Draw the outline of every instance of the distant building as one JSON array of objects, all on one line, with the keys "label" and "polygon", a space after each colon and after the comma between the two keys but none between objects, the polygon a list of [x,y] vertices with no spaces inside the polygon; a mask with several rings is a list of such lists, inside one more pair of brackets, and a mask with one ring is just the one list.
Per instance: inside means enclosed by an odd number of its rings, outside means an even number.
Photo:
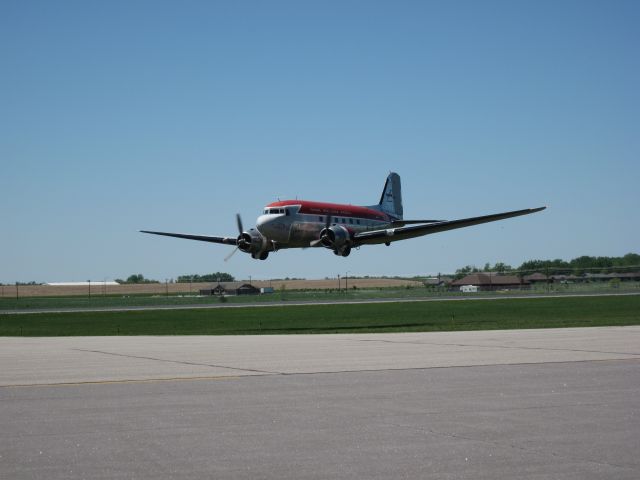
[{"label": "distant building", "polygon": [[451,277],[444,276],[440,276],[426,278],[423,282],[426,287],[444,287],[449,286],[452,281]]},{"label": "distant building", "polygon": [[585,273],[585,279],[589,281],[609,281],[613,279],[618,279],[621,281],[640,281],[640,272],[630,272],[626,273],[617,273],[599,274]]},{"label": "distant building", "polygon": [[551,280],[550,279],[547,275],[537,272],[530,275],[523,276],[523,280],[532,284],[545,283],[549,282]]},{"label": "distant building", "polygon": [[478,291],[489,291],[511,289],[522,289],[530,287],[530,283],[517,276],[511,275],[492,274],[480,272],[481,273],[473,273],[451,283],[451,290],[461,290],[461,287],[466,286],[476,286]]},{"label": "distant building", "polygon": [[260,289],[248,283],[237,282],[218,283],[213,289],[202,289],[199,291],[200,295],[244,295],[261,294]]}]

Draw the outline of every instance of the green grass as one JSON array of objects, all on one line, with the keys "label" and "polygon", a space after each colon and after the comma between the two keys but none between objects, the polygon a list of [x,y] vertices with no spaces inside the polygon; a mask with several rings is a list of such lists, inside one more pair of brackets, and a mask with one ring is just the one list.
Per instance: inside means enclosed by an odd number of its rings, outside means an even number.
[{"label": "green grass", "polygon": [[0,315],[0,336],[161,335],[202,335],[379,332],[476,330],[636,325],[640,324],[640,296],[602,297],[481,300],[374,304],[297,306],[252,308],[230,308],[198,310],[167,310],[120,312],[83,312],[47,314]]},{"label": "green grass", "polygon": [[[228,304],[236,304],[331,300],[343,300],[432,298],[457,296],[464,297],[503,297],[507,298],[511,295],[520,295],[552,293],[564,294],[569,293],[607,293],[640,292],[640,285],[636,282],[626,282],[619,288],[612,288],[605,284],[556,285],[549,292],[541,285],[529,290],[502,292],[481,292],[470,294],[446,291],[435,291],[421,287],[393,287],[362,289],[351,289],[347,292],[334,290],[286,290],[283,294],[276,290],[275,294],[232,296],[226,297]],[[204,297],[175,295],[166,296],[162,295],[135,294],[133,295],[94,295],[90,298],[85,296],[49,297],[0,298],[0,310],[24,310],[37,309],[82,308],[175,305],[203,305],[220,303],[219,297],[215,296]]]}]

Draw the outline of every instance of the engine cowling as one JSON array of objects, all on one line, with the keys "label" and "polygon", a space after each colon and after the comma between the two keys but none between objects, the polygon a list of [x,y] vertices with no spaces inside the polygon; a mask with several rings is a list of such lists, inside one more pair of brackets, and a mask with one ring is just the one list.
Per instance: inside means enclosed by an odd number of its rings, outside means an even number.
[{"label": "engine cowling", "polygon": [[266,259],[269,251],[269,245],[268,240],[255,229],[251,229],[248,231],[242,232],[237,238],[237,246],[240,251],[251,254],[254,259]]},{"label": "engine cowling", "polygon": [[345,227],[336,225],[323,229],[320,233],[320,240],[322,245],[326,248],[332,249],[337,255],[345,256],[349,255],[352,243],[351,234]]}]

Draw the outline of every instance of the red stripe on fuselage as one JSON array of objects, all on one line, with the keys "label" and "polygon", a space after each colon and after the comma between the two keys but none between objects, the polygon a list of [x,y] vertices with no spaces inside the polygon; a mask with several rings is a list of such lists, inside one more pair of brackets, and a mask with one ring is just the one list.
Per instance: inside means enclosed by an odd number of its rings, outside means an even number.
[{"label": "red stripe on fuselage", "polygon": [[365,207],[349,205],[300,200],[284,200],[269,204],[265,208],[290,206],[295,205],[300,205],[299,214],[323,215],[327,215],[344,217],[361,218],[389,222],[390,218],[385,214],[381,212]]}]

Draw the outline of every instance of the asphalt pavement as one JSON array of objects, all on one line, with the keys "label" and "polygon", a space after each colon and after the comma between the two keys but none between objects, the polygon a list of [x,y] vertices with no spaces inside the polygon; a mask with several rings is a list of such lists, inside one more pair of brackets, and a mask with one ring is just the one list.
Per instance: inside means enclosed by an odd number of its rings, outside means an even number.
[{"label": "asphalt pavement", "polygon": [[388,334],[206,337],[122,337],[0,338],[0,470],[2,478],[141,478],[319,479],[324,478],[471,478],[640,479],[640,327]]}]

